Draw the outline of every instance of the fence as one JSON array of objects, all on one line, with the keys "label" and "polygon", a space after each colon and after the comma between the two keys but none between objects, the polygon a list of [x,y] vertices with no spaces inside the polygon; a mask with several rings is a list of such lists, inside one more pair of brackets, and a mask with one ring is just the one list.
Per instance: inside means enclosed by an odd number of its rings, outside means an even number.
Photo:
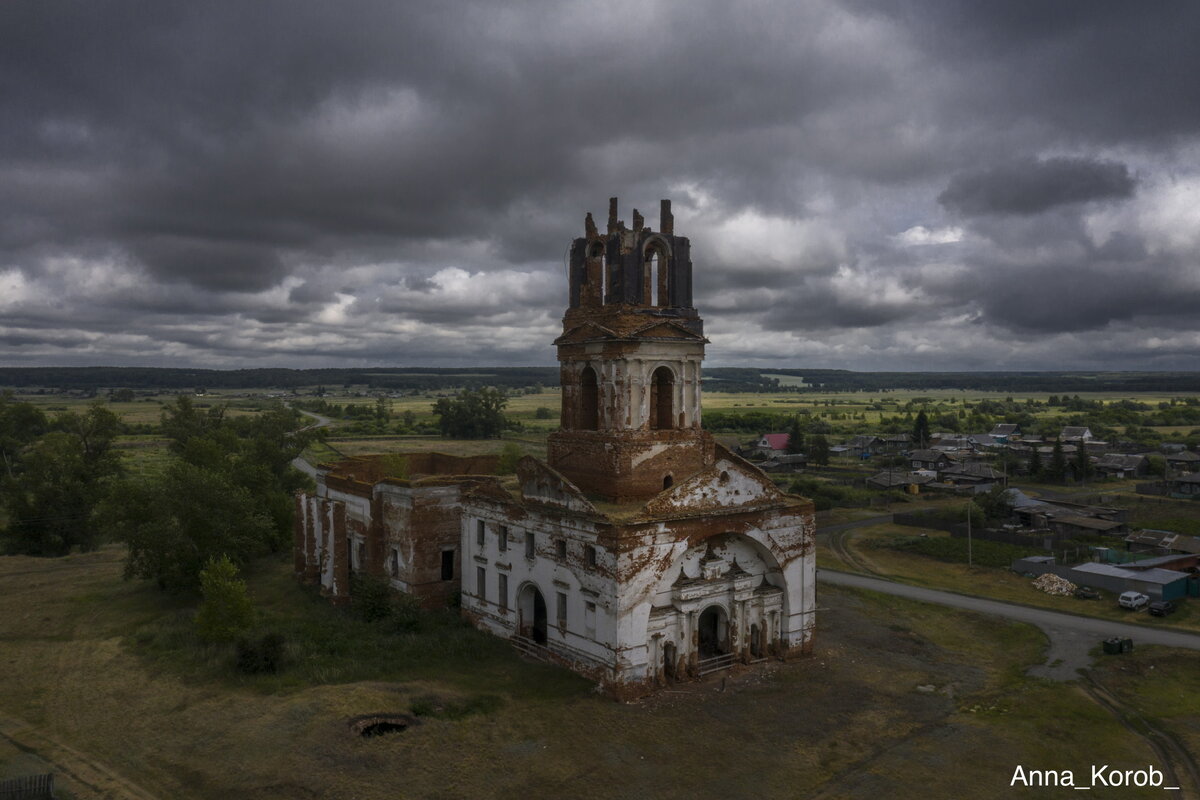
[{"label": "fence", "polygon": [[40,774],[9,779],[0,781],[0,800],[54,800],[54,774]]},{"label": "fence", "polygon": [[[1071,538],[1069,535],[1050,530],[1028,531],[1014,531],[1002,529],[976,527],[972,529],[971,534],[972,538],[1019,546],[1038,547],[1048,550],[1054,549],[1056,545]],[[955,524],[950,530],[952,537],[964,538],[967,536],[966,524]]]}]

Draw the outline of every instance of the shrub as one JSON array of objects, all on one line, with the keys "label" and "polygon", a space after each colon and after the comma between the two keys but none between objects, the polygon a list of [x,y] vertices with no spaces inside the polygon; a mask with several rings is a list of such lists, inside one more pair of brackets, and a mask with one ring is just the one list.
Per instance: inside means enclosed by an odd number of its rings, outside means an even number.
[{"label": "shrub", "polygon": [[227,556],[223,555],[219,558],[211,558],[200,574],[200,580],[203,598],[195,620],[198,635],[204,640],[214,642],[233,641],[253,624],[253,607],[247,594],[245,582],[238,577],[238,569]]},{"label": "shrub", "polygon": [[247,674],[274,674],[278,672],[283,662],[285,640],[283,636],[277,633],[268,633],[257,639],[243,638],[236,643],[236,667],[238,671]]},{"label": "shrub", "polygon": [[366,622],[373,622],[388,619],[392,614],[391,601],[393,592],[385,579],[374,576],[362,575],[354,575],[351,580],[351,608],[355,615]]},{"label": "shrub", "polygon": [[522,453],[520,447],[512,442],[506,442],[502,447],[500,453],[496,471],[500,475],[508,475],[516,473],[516,464],[522,457]]}]

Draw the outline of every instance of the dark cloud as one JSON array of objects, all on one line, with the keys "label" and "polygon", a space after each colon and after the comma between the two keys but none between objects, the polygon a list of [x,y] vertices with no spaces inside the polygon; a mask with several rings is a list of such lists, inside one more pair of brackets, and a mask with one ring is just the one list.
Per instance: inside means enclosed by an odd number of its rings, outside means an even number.
[{"label": "dark cloud", "polygon": [[732,358],[852,367],[937,366],[1034,363],[1048,369],[1099,357],[1070,338],[1078,334],[1132,366],[1187,358],[1188,349],[1145,345],[1164,324],[1184,338],[1200,327],[1179,309],[1195,299],[1189,272],[1200,229],[1185,200],[1200,123],[1199,52],[1192,41],[1200,7],[1088,3],[1088,11],[1030,2],[832,0],[814,5],[766,1],[745,8],[711,0],[648,0],[635,6],[453,0],[432,4],[355,0],[334,4],[296,0],[79,4],[47,0],[0,7],[0,362],[317,365],[323,363],[552,363],[549,343],[565,298],[562,257],[588,210],[602,220],[608,196],[621,195],[624,220],[636,205],[654,222],[659,198],[674,197],[678,232],[692,237],[700,309]]},{"label": "dark cloud", "polygon": [[942,205],[963,215],[1004,214],[1028,215],[1040,213],[1056,206],[1100,200],[1123,199],[1132,196],[1135,182],[1125,164],[1082,158],[1060,158],[1040,159],[1030,158],[1011,162],[984,170],[956,174],[937,199]]}]

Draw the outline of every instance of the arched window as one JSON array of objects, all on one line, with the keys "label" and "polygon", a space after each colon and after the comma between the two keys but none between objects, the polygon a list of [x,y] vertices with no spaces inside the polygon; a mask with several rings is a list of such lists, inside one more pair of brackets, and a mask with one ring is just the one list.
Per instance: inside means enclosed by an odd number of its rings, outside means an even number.
[{"label": "arched window", "polygon": [[[606,303],[606,296],[608,288],[608,278],[604,242],[596,241],[589,246],[587,258],[588,262],[585,267],[584,280],[582,293],[586,296],[594,298],[596,303],[602,305]],[[589,282],[588,275],[594,268],[595,280]]]},{"label": "arched window", "polygon": [[651,383],[650,412],[650,428],[655,429],[673,429],[673,389],[674,379],[673,374],[669,368],[662,366],[654,371]]},{"label": "arched window", "polygon": [[665,307],[669,305],[668,282],[668,255],[664,243],[660,241],[651,241],[646,247],[644,254],[643,289],[643,303],[655,307]]},{"label": "arched window", "polygon": [[578,428],[584,430],[598,430],[599,392],[598,382],[596,372],[592,367],[588,366],[582,372],[580,378],[580,392]]}]

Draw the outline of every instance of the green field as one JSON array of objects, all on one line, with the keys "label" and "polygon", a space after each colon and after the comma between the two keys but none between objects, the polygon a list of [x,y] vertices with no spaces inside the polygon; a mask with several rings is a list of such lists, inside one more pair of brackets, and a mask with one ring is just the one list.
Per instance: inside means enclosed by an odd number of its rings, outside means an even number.
[{"label": "green field", "polygon": [[[332,797],[383,798],[412,797],[687,797],[988,798],[1004,796],[1015,764],[1143,766],[1154,758],[1144,740],[1075,688],[1026,677],[1023,670],[1043,658],[1044,637],[1034,628],[868,593],[821,588],[817,648],[810,657],[764,665],[705,682],[678,684],[651,698],[623,706],[597,695],[587,682],[562,669],[521,660],[505,643],[437,613],[416,631],[397,631],[355,620],[295,583],[285,560],[264,560],[249,578],[261,628],[285,634],[287,659],[279,676],[238,677],[230,648],[199,644],[191,632],[191,600],[120,580],[120,548],[58,559],[0,558],[0,619],[4,619],[5,681],[0,682],[0,777],[23,771],[58,771],[65,799],[96,796],[195,798],[251,797],[260,800]],[[1169,700],[1196,687],[1186,656],[1142,651],[1121,666],[1163,669],[1149,695],[1125,672],[1105,678],[1158,726],[1175,731],[1188,725],[1187,708]],[[383,712],[415,715],[419,722],[404,732],[363,740],[348,729],[355,716]],[[1134,798],[1162,796],[1155,790],[1122,794]],[[73,776],[86,776],[96,792],[81,786]]]}]

